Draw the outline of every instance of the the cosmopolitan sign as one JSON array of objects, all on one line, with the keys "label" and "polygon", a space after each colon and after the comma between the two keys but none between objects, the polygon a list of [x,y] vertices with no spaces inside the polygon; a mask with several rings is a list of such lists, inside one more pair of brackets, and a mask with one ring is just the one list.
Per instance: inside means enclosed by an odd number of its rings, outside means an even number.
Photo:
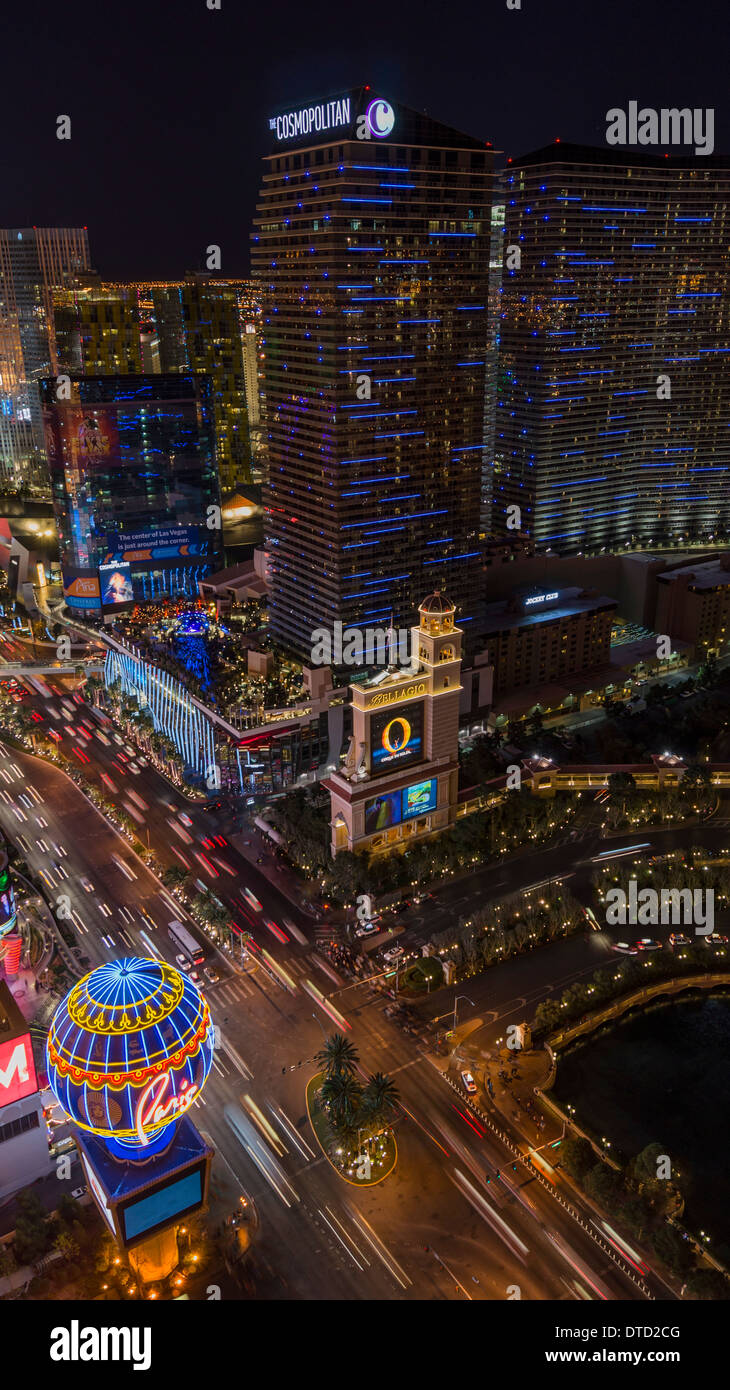
[{"label": "the cosmopolitan sign", "polygon": [[286,140],[308,135],[313,132],[318,133],[349,125],[351,121],[351,97],[343,98],[302,108],[277,117],[270,118],[269,129],[275,132],[278,140]]},{"label": "the cosmopolitan sign", "polygon": [[527,607],[549,602],[555,600],[559,597],[559,591],[535,595],[528,597],[524,600],[524,606]]}]

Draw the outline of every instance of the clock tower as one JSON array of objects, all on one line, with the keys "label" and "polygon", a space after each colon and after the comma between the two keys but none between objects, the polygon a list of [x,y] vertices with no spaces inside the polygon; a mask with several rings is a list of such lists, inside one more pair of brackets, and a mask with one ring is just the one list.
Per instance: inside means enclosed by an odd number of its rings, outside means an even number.
[{"label": "clock tower", "polygon": [[388,666],[367,682],[352,686],[353,735],[344,765],[324,783],[331,795],[332,855],[344,849],[377,852],[406,848],[411,841],[443,830],[456,816],[458,781],[458,734],[462,631],[454,624],[455,607],[445,596],[437,591],[421,602],[418,624],[411,629],[411,662],[408,667]]}]

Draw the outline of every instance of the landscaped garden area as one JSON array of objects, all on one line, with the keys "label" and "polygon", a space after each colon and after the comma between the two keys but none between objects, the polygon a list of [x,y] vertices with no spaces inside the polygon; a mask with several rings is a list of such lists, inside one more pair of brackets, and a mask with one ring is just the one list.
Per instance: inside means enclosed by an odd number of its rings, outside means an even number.
[{"label": "landscaped garden area", "polygon": [[359,1058],[353,1043],[337,1032],[330,1037],[314,1059],[322,1069],[308,1082],[306,1097],[309,1119],[321,1149],[341,1176],[353,1184],[369,1186],[380,1182],[392,1171],[397,1160],[397,1150],[392,1125],[399,1111],[399,1099],[396,1087],[385,1073],[373,1073],[364,1083],[358,1078]]}]

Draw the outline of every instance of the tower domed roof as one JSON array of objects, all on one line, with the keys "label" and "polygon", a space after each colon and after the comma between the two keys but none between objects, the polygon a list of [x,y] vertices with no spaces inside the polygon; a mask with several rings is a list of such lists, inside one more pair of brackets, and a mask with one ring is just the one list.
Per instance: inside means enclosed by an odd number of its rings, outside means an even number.
[{"label": "tower domed roof", "polygon": [[455,612],[455,605],[443,594],[437,590],[424,599],[419,606],[419,612],[427,614],[446,614]]}]

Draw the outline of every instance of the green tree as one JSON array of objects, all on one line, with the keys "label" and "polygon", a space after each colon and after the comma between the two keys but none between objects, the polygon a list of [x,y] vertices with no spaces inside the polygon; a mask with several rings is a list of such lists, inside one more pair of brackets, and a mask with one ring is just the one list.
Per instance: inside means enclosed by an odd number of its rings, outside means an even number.
[{"label": "green tree", "polygon": [[15,1246],[18,1257],[23,1263],[35,1263],[48,1249],[52,1235],[50,1227],[46,1220],[46,1214],[37,1194],[30,1189],[23,1189],[16,1199],[17,1214],[15,1228]]},{"label": "green tree", "polygon": [[315,1060],[323,1069],[327,1079],[337,1074],[353,1074],[359,1059],[357,1051],[353,1044],[341,1033],[334,1033],[327,1041],[324,1047],[315,1055]]},{"label": "green tree", "polygon": [[343,1135],[351,1134],[355,1128],[362,1092],[362,1086],[351,1071],[333,1072],[323,1083],[320,1094],[323,1103],[327,1110],[333,1127]]},{"label": "green tree", "polygon": [[57,1234],[53,1244],[53,1249],[62,1255],[66,1259],[72,1259],[80,1253],[79,1246],[70,1230],[65,1227],[61,1227]]},{"label": "green tree", "polygon": [[399,1094],[397,1088],[388,1075],[378,1072],[370,1076],[361,1096],[360,1114],[364,1122],[374,1130],[381,1128],[390,1121],[398,1109],[399,1103]]},{"label": "green tree", "polygon": [[595,1153],[592,1146],[588,1140],[581,1136],[566,1138],[556,1153],[556,1157],[565,1171],[580,1182],[595,1165]]},{"label": "green tree", "polygon": [[730,1299],[730,1281],[721,1273],[714,1269],[698,1269],[690,1277],[687,1282],[687,1290],[693,1299],[707,1301],[726,1300]]},{"label": "green tree", "polygon": [[615,1206],[619,1199],[622,1191],[621,1181],[617,1173],[606,1164],[599,1162],[585,1175],[584,1184],[587,1193],[608,1208]]},{"label": "green tree", "polygon": [[670,1272],[678,1276],[685,1276],[692,1265],[693,1259],[692,1250],[688,1240],[683,1239],[680,1233],[672,1226],[665,1224],[654,1231],[651,1237],[651,1246],[657,1257],[666,1265]]},{"label": "green tree", "polygon": [[655,1141],[648,1145],[636,1156],[633,1166],[637,1181],[642,1184],[654,1184],[658,1181],[657,1168],[659,1158],[666,1155],[666,1147]]}]

